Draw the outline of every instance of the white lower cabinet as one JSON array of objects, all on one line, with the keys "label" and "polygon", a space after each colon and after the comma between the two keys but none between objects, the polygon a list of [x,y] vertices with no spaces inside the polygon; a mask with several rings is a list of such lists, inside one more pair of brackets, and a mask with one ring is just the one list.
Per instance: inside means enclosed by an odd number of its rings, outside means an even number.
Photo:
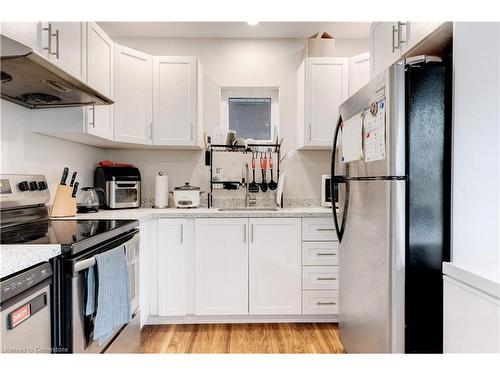
[{"label": "white lower cabinet", "polygon": [[303,291],[302,298],[302,314],[338,314],[339,310],[338,299],[338,290],[309,290]]},{"label": "white lower cabinet", "polygon": [[301,220],[297,218],[277,219],[262,219],[249,219],[250,231],[249,260],[249,315],[268,314],[301,314],[301,237],[300,233],[301,227]]},{"label": "white lower cabinet", "polygon": [[190,270],[188,270],[189,250],[189,236],[186,235],[187,229],[187,224],[185,219],[160,219],[158,222],[158,244],[157,255],[158,277],[158,316],[184,316],[187,312],[187,297],[189,288],[188,275]]},{"label": "white lower cabinet", "polygon": [[217,218],[195,219],[195,315],[248,315],[248,219],[242,218],[221,219]]},{"label": "white lower cabinet", "polygon": [[444,338],[443,347],[444,353],[500,353],[500,300],[486,294],[449,277],[444,276],[444,296],[443,329]]}]

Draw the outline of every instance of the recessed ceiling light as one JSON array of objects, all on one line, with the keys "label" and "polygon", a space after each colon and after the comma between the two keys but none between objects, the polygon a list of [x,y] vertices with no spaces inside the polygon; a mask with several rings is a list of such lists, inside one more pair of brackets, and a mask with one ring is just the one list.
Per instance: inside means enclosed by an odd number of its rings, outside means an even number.
[{"label": "recessed ceiling light", "polygon": [[247,24],[253,26],[257,25],[259,22],[260,21],[247,21]]}]

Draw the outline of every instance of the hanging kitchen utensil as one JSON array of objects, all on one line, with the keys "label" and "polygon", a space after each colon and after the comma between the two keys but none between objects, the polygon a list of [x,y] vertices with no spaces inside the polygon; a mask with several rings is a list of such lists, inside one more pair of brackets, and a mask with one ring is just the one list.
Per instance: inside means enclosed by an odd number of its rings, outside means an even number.
[{"label": "hanging kitchen utensil", "polygon": [[255,181],[255,163],[256,163],[254,154],[252,151],[252,167],[253,179],[251,183],[249,184],[248,188],[251,193],[258,193],[259,191],[259,186]]},{"label": "hanging kitchen utensil", "polygon": [[278,185],[273,179],[273,166],[272,155],[270,152],[269,161],[269,165],[271,177],[271,179],[268,185],[268,186],[270,190],[274,190],[276,189]]},{"label": "hanging kitchen utensil", "polygon": [[262,175],[262,181],[260,185],[260,187],[261,191],[265,193],[266,192],[268,188],[266,180],[266,171],[267,157],[267,153],[263,159],[262,157],[262,153],[261,151],[260,158],[260,164]]}]

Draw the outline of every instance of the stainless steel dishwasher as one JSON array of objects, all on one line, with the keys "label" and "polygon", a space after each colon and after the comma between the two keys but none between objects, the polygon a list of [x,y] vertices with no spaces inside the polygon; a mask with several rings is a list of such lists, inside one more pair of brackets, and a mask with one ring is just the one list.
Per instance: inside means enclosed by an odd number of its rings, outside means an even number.
[{"label": "stainless steel dishwasher", "polygon": [[46,262],[3,279],[0,283],[0,307],[1,325],[0,346],[3,353],[52,353],[51,336],[51,282],[52,270],[50,264]]}]

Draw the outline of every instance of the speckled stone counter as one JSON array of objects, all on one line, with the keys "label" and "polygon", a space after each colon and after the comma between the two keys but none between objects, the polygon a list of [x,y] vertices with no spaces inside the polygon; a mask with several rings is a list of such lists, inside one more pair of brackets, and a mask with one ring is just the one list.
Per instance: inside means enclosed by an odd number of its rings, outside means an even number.
[{"label": "speckled stone counter", "polygon": [[292,217],[303,218],[311,218],[332,217],[332,213],[331,209],[322,207],[301,207],[299,208],[290,208],[278,209],[277,211],[255,210],[248,211],[242,210],[235,210],[227,211],[216,208],[202,208],[184,209],[170,208],[162,209],[146,208],[113,210],[101,210],[97,213],[77,214],[76,217],[67,219],[79,219],[100,220],[107,219],[114,220],[125,219],[138,220],[156,218],[230,218],[234,217],[271,218],[288,218]]},{"label": "speckled stone counter", "polygon": [[0,278],[3,278],[17,272],[48,260],[61,254],[61,245],[0,245]]}]

